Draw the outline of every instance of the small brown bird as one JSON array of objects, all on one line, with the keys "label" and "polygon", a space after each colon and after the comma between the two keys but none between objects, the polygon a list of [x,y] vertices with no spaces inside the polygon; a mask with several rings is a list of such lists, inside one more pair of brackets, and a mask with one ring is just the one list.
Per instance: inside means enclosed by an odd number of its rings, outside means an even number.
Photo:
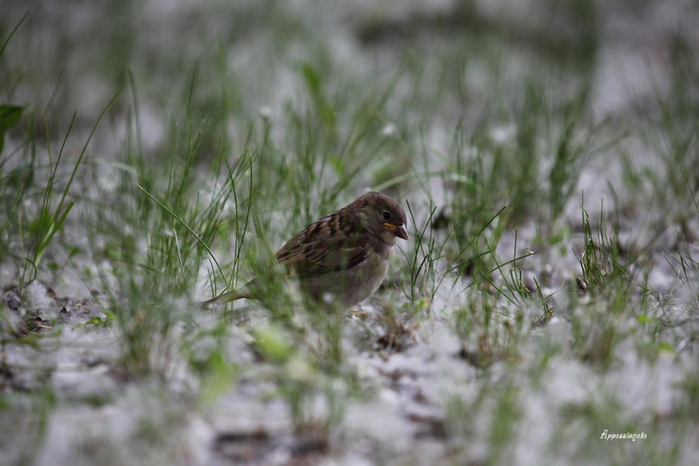
[{"label": "small brown bird", "polygon": [[[275,253],[276,260],[286,268],[290,276],[298,280],[302,290],[317,302],[329,295],[346,310],[368,298],[377,290],[385,275],[397,238],[407,239],[405,212],[396,201],[379,192],[368,192],[344,208],[324,216],[296,235]],[[222,294],[206,302],[201,306],[218,305],[242,298],[257,298],[262,290],[255,279],[242,288]]]}]

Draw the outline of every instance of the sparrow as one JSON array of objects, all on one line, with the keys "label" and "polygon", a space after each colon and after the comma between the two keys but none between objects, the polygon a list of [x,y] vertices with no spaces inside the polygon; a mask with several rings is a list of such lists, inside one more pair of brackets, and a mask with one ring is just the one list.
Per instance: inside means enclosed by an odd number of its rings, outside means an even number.
[{"label": "sparrow", "polygon": [[[325,215],[287,241],[275,254],[275,260],[286,269],[288,276],[298,280],[301,290],[317,302],[330,298],[345,310],[355,306],[369,297],[378,289],[386,273],[397,238],[408,240],[405,212],[396,201],[380,192],[368,192],[338,211]],[[202,304],[202,307],[222,304],[239,299],[259,299],[263,290],[256,278],[239,289],[224,293]]]}]

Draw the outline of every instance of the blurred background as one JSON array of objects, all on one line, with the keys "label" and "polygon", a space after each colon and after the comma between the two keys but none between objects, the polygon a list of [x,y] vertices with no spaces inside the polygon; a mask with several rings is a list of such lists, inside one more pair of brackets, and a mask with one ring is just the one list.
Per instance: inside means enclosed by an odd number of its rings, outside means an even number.
[{"label": "blurred background", "polygon": [[[0,10],[0,103],[22,112],[13,122],[0,115],[4,145],[0,157],[0,282],[6,294],[0,367],[0,465],[9,464],[474,464],[694,464],[698,449],[699,385],[695,345],[699,334],[697,232],[699,225],[699,3],[695,0],[100,0],[3,0]],[[400,250],[379,297],[341,324],[299,320],[281,303],[242,323],[229,313],[203,314],[192,304],[253,277],[283,241],[322,215],[348,203],[367,189],[383,190],[409,207],[411,242]],[[598,437],[604,433],[647,432],[648,440],[607,442]]]}]

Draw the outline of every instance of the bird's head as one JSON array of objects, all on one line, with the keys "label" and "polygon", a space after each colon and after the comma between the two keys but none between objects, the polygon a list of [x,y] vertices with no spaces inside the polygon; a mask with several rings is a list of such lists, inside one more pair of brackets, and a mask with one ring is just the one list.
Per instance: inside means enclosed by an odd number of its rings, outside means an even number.
[{"label": "bird's head", "polygon": [[359,218],[363,228],[373,233],[392,246],[396,243],[396,238],[408,239],[408,235],[405,228],[407,220],[405,213],[401,206],[394,200],[387,196],[379,192],[368,192],[353,202],[351,206],[355,207],[358,212]]}]

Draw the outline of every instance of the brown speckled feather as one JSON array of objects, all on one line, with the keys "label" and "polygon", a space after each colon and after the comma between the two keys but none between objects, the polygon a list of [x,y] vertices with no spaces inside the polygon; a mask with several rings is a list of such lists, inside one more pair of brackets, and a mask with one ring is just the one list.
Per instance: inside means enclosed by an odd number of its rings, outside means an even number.
[{"label": "brown speckled feather", "polygon": [[[366,259],[370,246],[369,242],[362,243],[360,230],[352,227],[348,222],[350,215],[343,215],[339,212],[334,212],[323,217],[289,240],[275,255],[276,259],[282,264],[287,267],[292,274],[299,277],[319,275],[352,268]],[[343,233],[338,235],[338,230]]]}]

